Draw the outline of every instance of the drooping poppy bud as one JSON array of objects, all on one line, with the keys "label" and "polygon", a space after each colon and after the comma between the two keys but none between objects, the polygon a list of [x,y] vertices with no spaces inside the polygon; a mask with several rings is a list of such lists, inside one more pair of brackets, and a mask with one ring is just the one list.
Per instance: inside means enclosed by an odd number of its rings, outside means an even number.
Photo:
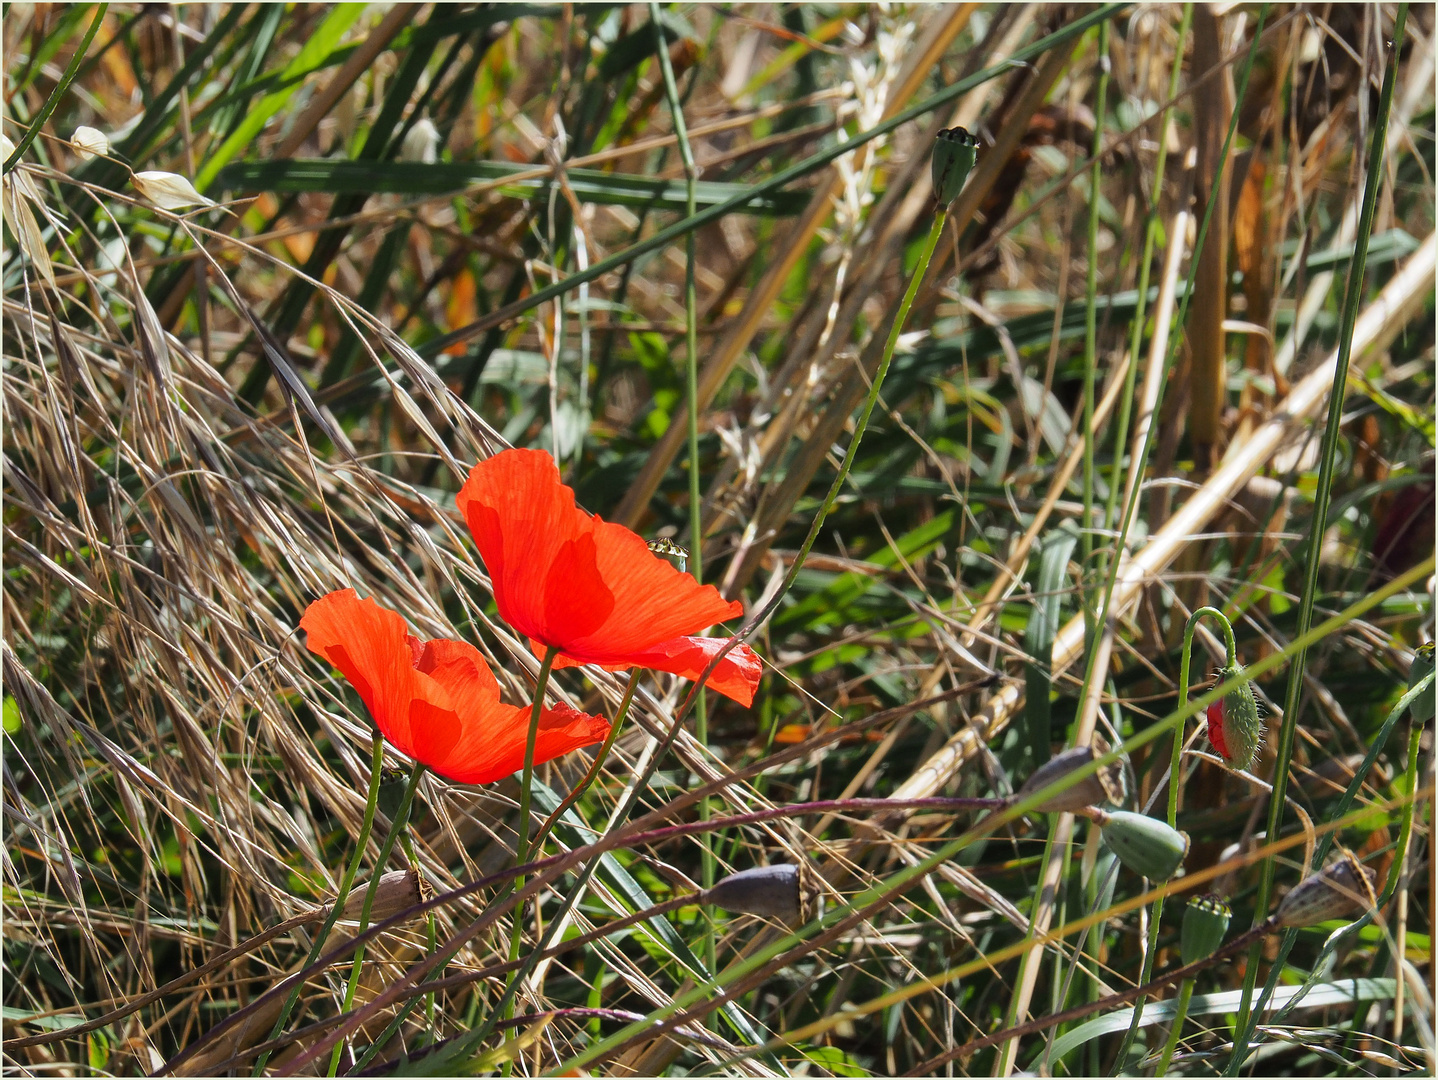
[{"label": "drooping poppy bud", "polygon": [[[373,898],[369,919],[371,924],[381,922],[432,898],[434,894],[433,886],[414,867],[403,870],[390,871],[381,875]],[[366,882],[353,886],[346,899],[342,914],[345,919],[358,919],[370,883]]]},{"label": "drooping poppy bud", "polygon": [[977,138],[962,127],[940,129],[937,135],[931,158],[933,189],[939,205],[944,208],[957,197],[975,163],[978,144]]},{"label": "drooping poppy bud", "polygon": [[[1435,670],[1435,643],[1429,642],[1415,650],[1408,682],[1408,690],[1413,688]],[[1413,721],[1422,724],[1432,720],[1435,714],[1435,685],[1430,685],[1427,691],[1413,700],[1409,708]]]},{"label": "drooping poppy bud", "polygon": [[792,923],[808,921],[812,891],[805,879],[807,875],[805,869],[792,864],[776,864],[770,866],[756,867],[732,874],[722,879],[701,895],[702,901],[730,912],[769,917]]},{"label": "drooping poppy bud", "polygon": [[[1107,802],[1117,804],[1123,802],[1124,792],[1122,765],[1115,761],[1064,790],[1044,800],[1034,808],[1038,813],[1070,812]],[[1016,794],[1015,799],[1020,800],[1057,782],[1063,777],[1092,762],[1097,756],[1092,746],[1081,746],[1066,750],[1056,755],[1032,773]],[[1108,753],[1107,747],[1100,747],[1098,754]]]},{"label": "drooping poppy bud", "polygon": [[[1207,711],[1208,737],[1217,752],[1232,769],[1245,770],[1252,764],[1260,739],[1261,727],[1257,704],[1249,680],[1245,679],[1222,698],[1209,706]],[[1229,666],[1219,670],[1217,678],[1220,683],[1244,674],[1243,666]]]},{"label": "drooping poppy bud", "polygon": [[1182,963],[1187,966],[1213,954],[1222,943],[1227,932],[1232,913],[1228,905],[1212,894],[1204,894],[1188,900],[1181,928],[1180,953]]},{"label": "drooping poppy bud", "polygon": [[1351,853],[1345,852],[1341,857],[1318,873],[1305,878],[1286,895],[1275,915],[1275,922],[1279,927],[1300,928],[1360,913],[1376,905],[1374,890],[1375,873],[1360,863]]},{"label": "drooping poppy bud", "polygon": [[1169,879],[1177,871],[1188,851],[1189,841],[1187,834],[1174,829],[1164,822],[1140,813],[1116,811],[1099,814],[1098,820],[1104,841],[1127,868],[1151,880],[1162,881]]}]

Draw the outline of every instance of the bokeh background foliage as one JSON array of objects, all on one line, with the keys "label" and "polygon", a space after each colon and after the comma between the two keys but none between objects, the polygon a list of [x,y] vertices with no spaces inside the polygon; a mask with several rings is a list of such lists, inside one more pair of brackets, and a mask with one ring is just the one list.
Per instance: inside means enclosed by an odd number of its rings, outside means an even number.
[{"label": "bokeh background foliage", "polygon": [[[709,695],[705,736],[686,729],[646,786],[646,811],[707,780],[810,743],[715,795],[715,815],[816,798],[1007,794],[1056,748],[1096,729],[1117,747],[1173,712],[1184,620],[1205,603],[1231,616],[1245,663],[1292,651],[1324,461],[1332,500],[1311,595],[1320,621],[1417,567],[1419,579],[1320,640],[1303,668],[1284,834],[1325,821],[1406,683],[1413,648],[1431,636],[1434,470],[1432,5],[1407,13],[1371,230],[1359,236],[1359,208],[1395,13],[1391,5],[733,5],[12,5],[4,11],[5,135],[25,152],[6,174],[4,290],[5,1067],[45,1075],[150,1073],[297,967],[316,927],[304,921],[182,987],[91,1031],[36,1045],[15,1040],[93,1020],[325,900],[352,852],[369,773],[369,723],[354,693],[305,654],[293,628],[309,599],[348,584],[401,612],[420,636],[463,636],[487,652],[514,703],[531,693],[536,661],[499,621],[453,498],[469,464],[509,443],[551,449],[586,509],[694,549],[706,579],[753,609],[786,572],[836,470],[933,212],[927,154],[937,128],[961,124],[981,135],[980,164],[955,206],[839,502],[782,605],[755,639],[767,672],[752,710]],[[685,903],[539,967],[520,994],[521,1038],[498,1057],[424,1049],[486,1020],[503,980],[458,981],[411,1015],[376,1060],[430,1053],[428,1068],[542,1071],[603,1048],[594,1069],[618,1073],[1151,1072],[1169,1020],[1159,1014],[1116,1062],[1127,1013],[926,1064],[976,1037],[1134,984],[1148,939],[1139,879],[1112,869],[1088,823],[1039,814],[981,838],[821,949],[800,941],[719,1009],[705,997],[662,1039],[633,1024],[779,933]],[[1399,885],[1380,917],[1335,952],[1322,927],[1300,934],[1282,981],[1318,980],[1307,1008],[1253,1034],[1263,1072],[1339,1074],[1431,1070],[1430,786],[1415,792],[1406,747],[1431,765],[1429,735],[1403,723],[1364,780],[1361,815],[1338,838]],[[911,864],[970,823],[950,813],[791,818],[605,857],[563,932],[569,937],[684,893],[708,849],[724,870],[805,859],[830,909]],[[1257,786],[1187,758],[1179,823],[1194,840],[1185,868],[1252,922],[1267,809]],[[516,784],[469,790],[428,778],[414,826],[422,874],[442,892],[508,863]],[[685,690],[649,678],[603,776],[555,833],[561,847],[586,844],[651,757]],[[1222,1070],[1248,956],[1204,974],[1173,1070]],[[1368,253],[1337,443],[1320,447],[1354,244]],[[428,949],[421,921],[370,945],[360,1001],[391,984]],[[142,199],[130,171],[175,171],[229,210],[160,211]],[[561,673],[551,690],[579,707],[613,712],[623,683],[589,670]],[[1278,663],[1257,682],[1271,734],[1253,771],[1271,778],[1291,666]],[[1130,755],[1131,802],[1153,796],[1169,764],[1165,737]],[[186,1069],[247,1071],[252,1037],[210,1039]],[[335,1016],[343,981],[336,971],[308,983],[297,1027]],[[657,50],[666,49],[699,178],[690,194]],[[697,461],[686,448],[686,317],[696,321]],[[1106,645],[1086,650],[1084,631],[1125,551]],[[451,976],[504,958],[504,925],[466,945]],[[588,764],[577,755],[540,771],[546,813]],[[1024,949],[1031,932],[1112,907],[1092,931]],[[485,910],[482,892],[439,909],[441,939]],[[1170,903],[1156,937],[1158,968],[1174,963],[1180,903]],[[87,159],[66,141],[81,123],[107,133],[112,154]],[[343,1071],[380,1036],[384,1017],[347,1041]],[[690,539],[692,469],[702,490],[703,551]],[[1194,671],[1221,663],[1221,643],[1203,630]],[[1301,877],[1298,847],[1277,857],[1280,889]],[[322,1025],[275,1052],[275,1071],[323,1034]],[[1392,867],[1396,839],[1417,797],[1406,861]],[[935,988],[923,977],[972,960],[972,971]]]}]

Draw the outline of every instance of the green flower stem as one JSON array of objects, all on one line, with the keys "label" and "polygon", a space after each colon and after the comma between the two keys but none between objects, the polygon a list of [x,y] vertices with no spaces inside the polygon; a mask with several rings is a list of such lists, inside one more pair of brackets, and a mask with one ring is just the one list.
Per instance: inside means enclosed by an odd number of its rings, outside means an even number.
[{"label": "green flower stem", "polygon": [[[1099,211],[1101,199],[1101,163],[1105,108],[1110,72],[1108,55],[1110,23],[1106,20],[1099,27],[1097,48],[1100,71],[1096,95],[1092,170],[1090,176],[1090,197],[1087,238],[1087,286],[1082,406],[1083,429],[1087,435],[1083,442],[1083,528],[1080,534],[1081,576],[1088,576],[1094,545],[1094,465],[1094,418],[1097,357],[1097,312]],[[1081,595],[1087,639],[1092,639],[1095,632],[1096,613],[1092,591],[1085,585]],[[1131,362],[1130,370],[1137,366]]]},{"label": "green flower stem", "polygon": [[3,171],[8,172],[15,167],[34,141],[66,94],[71,84],[77,76],[91,44],[102,24],[108,8],[108,3],[99,3],[91,23],[55,89],[48,95],[42,107],[11,154],[3,163]]},{"label": "green flower stem", "polygon": [[[401,835],[400,840],[410,864],[417,874],[421,872],[418,856],[410,830],[406,829]],[[437,944],[437,922],[433,911],[428,911],[426,915],[427,952],[433,954]],[[426,1028],[431,1040],[434,1036],[434,996],[431,992],[425,996]],[[443,976],[442,969],[438,975]]]},{"label": "green flower stem", "polygon": [[[1364,191],[1341,317],[1333,385],[1319,456],[1319,467],[1295,636],[1301,638],[1312,625],[1324,537],[1326,530],[1354,332],[1363,295],[1367,249],[1373,226],[1378,192],[1387,174],[1382,162],[1408,8],[1407,2],[1399,3],[1381,95],[1372,129]],[[1292,658],[1276,750],[1267,828],[1268,838],[1279,836],[1285,804],[1285,793],[1302,693],[1307,655],[1307,646],[1297,649]],[[1245,1059],[1252,1030],[1251,1004],[1261,957],[1257,944],[1250,953],[1234,1034],[1234,1045],[1224,1075],[1236,1076]],[[1262,863],[1255,905],[1256,918],[1262,918],[1268,907],[1274,885],[1276,862],[1270,858]]]},{"label": "green flower stem", "polygon": [[[1206,615],[1214,618],[1222,629],[1226,644],[1227,666],[1236,666],[1236,642],[1231,624],[1222,612],[1208,605],[1195,610],[1186,622],[1181,657],[1177,699],[1181,706],[1188,701],[1192,642],[1199,620]],[[1175,727],[1169,770],[1169,787],[1167,807],[1167,823],[1175,827],[1181,772],[1181,762],[1185,725],[1180,724]],[[1153,904],[1146,950],[1142,962],[1139,984],[1150,982],[1159,935],[1165,897],[1160,895]],[[1136,1036],[1145,999],[1140,997],[1135,1006],[1134,1014],[1115,1061],[1115,1069],[1122,1069],[1124,1059]],[[1181,1026],[1181,1013],[1175,1022],[1175,1033]]]},{"label": "green flower stem", "polygon": [[[340,886],[327,917],[313,940],[303,967],[308,968],[318,959],[326,941],[345,904],[360,866],[372,829],[378,801],[383,762],[384,737],[377,730],[372,737],[372,757],[371,774],[363,820],[353,856],[342,878]],[[287,997],[266,1042],[274,1040],[284,1028],[299,996],[304,981],[297,981]],[[262,1075],[270,1053],[264,1053],[257,1060],[252,1076]]]},{"label": "green flower stem", "polygon": [[[380,880],[397,838],[406,832],[413,799],[426,768],[422,763],[416,762],[389,831],[385,838],[370,881],[365,893],[359,917],[358,933],[362,934],[368,928],[373,902]],[[360,943],[355,950],[342,1008],[346,1012],[352,1008],[366,949],[365,943]],[[327,1076],[332,1077],[336,1075],[343,1044],[338,1042],[333,1049]]]},{"label": "green flower stem", "polygon": [[[695,232],[691,230],[685,233],[686,270],[685,275],[687,429],[689,465],[691,573],[697,582],[702,582],[703,556],[703,523],[698,440],[697,311]],[[656,48],[686,181],[686,215],[692,218],[697,212],[695,183],[697,174],[677,86],[662,29],[660,8],[657,0],[650,0],[650,11],[656,37]],[[708,969],[714,972],[717,962],[717,949],[712,906],[706,905],[704,952]],[[713,887],[716,870],[711,838],[706,836],[701,846],[701,882],[705,889]],[[707,704],[704,690],[701,686],[694,705],[695,735],[698,742],[707,748]],[[700,820],[707,820],[711,813],[711,801],[706,798],[699,803]]]},{"label": "green flower stem", "polygon": [[[1171,111],[1166,109],[1157,138],[1158,149],[1154,168],[1155,186],[1145,228],[1144,250],[1139,266],[1139,277],[1135,312],[1132,320],[1129,353],[1130,362],[1115,424],[1113,459],[1105,517],[1105,527],[1112,530],[1118,510],[1117,501],[1124,487],[1123,470],[1134,398],[1152,261],[1160,226],[1159,214],[1161,186],[1165,172]],[[1168,101],[1174,100],[1178,95],[1187,37],[1192,23],[1193,7],[1192,2],[1184,4],[1168,87]]]},{"label": "green flower stem", "polygon": [[[517,824],[516,863],[520,866],[528,862],[531,801],[535,751],[539,723],[542,713],[546,688],[553,665],[560,651],[557,646],[549,646],[540,666],[527,736],[519,804],[519,816]],[[514,911],[509,954],[510,961],[518,958],[523,934],[523,904]],[[517,890],[523,887],[523,876],[516,878],[511,888]],[[510,1004],[512,1016],[513,1000]]]},{"label": "green flower stem", "polygon": [[532,846],[537,851],[567,809],[577,802],[597,778],[614,744],[626,718],[643,669],[636,668],[631,671],[622,699],[607,735],[591,766],[585,775],[543,824],[536,835]]}]

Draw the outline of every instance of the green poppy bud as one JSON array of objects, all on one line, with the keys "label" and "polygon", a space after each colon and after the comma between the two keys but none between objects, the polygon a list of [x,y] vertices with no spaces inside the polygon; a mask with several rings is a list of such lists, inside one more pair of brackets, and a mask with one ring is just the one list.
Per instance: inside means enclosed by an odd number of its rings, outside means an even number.
[{"label": "green poppy bud", "polygon": [[1285,896],[1275,915],[1275,922],[1279,927],[1300,928],[1360,913],[1376,905],[1374,890],[1375,873],[1363,865],[1350,853],[1345,852],[1339,859],[1319,872],[1304,879]]},{"label": "green poppy bud", "polygon": [[752,868],[729,875],[701,894],[702,902],[714,905],[727,911],[773,918],[792,923],[808,921],[811,895],[806,869],[790,864],[776,864],[769,866]]},{"label": "green poppy bud", "polygon": [[1136,812],[1115,811],[1110,813],[1102,813],[1098,819],[1105,842],[1127,868],[1151,880],[1164,881],[1173,876],[1186,856],[1189,844],[1188,836],[1157,819]]},{"label": "green poppy bud", "polygon": [[[1107,802],[1117,804],[1123,802],[1124,792],[1122,765],[1116,761],[1043,801],[1034,808],[1038,812],[1070,812]],[[1098,756],[1108,752],[1106,747],[1101,747],[1096,755],[1094,747],[1082,746],[1066,750],[1055,756],[1032,773],[1014,797],[1020,800],[1055,783],[1068,774],[1092,762]]]},{"label": "green poppy bud", "polygon": [[[1435,646],[1433,642],[1429,642],[1416,649],[1412,663],[1408,683],[1410,690],[1435,670]],[[1412,701],[1409,708],[1413,721],[1421,724],[1432,720],[1435,714],[1435,685],[1430,685],[1427,691]]]},{"label": "green poppy bud", "polygon": [[[1246,679],[1221,699],[1211,704],[1207,711],[1209,740],[1227,764],[1237,770],[1246,770],[1252,763],[1260,740],[1261,726],[1258,708],[1250,682]],[[1220,683],[1244,673],[1241,665],[1221,668],[1217,677]]]},{"label": "green poppy bud", "polygon": [[975,163],[978,144],[977,138],[962,127],[939,130],[937,134],[931,160],[934,193],[940,206],[945,207],[957,197]]},{"label": "green poppy bud", "polygon": [[1227,932],[1232,913],[1228,905],[1212,894],[1205,894],[1189,899],[1181,927],[1180,954],[1183,965],[1188,965],[1213,954],[1222,943]]}]

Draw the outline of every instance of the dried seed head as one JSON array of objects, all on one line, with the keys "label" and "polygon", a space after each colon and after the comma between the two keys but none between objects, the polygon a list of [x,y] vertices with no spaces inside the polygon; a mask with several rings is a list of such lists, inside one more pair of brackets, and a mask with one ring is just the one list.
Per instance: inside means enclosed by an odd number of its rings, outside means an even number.
[{"label": "dried seed head", "polygon": [[[390,871],[381,875],[370,912],[370,925],[387,919],[434,897],[433,886],[414,868]],[[368,882],[354,885],[347,897],[342,914],[345,919],[357,919],[361,913],[364,898],[369,886]]]},{"label": "dried seed head", "polygon": [[[1415,649],[1408,682],[1408,689],[1412,689],[1435,670],[1435,646],[1433,642],[1429,642]],[[1421,724],[1432,720],[1435,714],[1435,685],[1430,684],[1428,690],[1413,700],[1409,707],[1411,716],[1414,721]]]},{"label": "dried seed head", "polygon": [[1171,878],[1181,865],[1189,846],[1188,836],[1159,820],[1140,813],[1116,811],[1102,814],[1099,820],[1104,841],[1127,868],[1151,880],[1163,881]]},{"label": "dried seed head", "polygon": [[1310,926],[1329,920],[1355,915],[1376,906],[1377,900],[1374,892],[1375,872],[1361,864],[1353,854],[1345,851],[1341,857],[1318,873],[1305,878],[1285,896],[1275,915],[1275,922],[1279,927],[1298,928]]},{"label": "dried seed head", "polygon": [[[1208,739],[1227,764],[1237,770],[1246,770],[1252,763],[1260,740],[1261,726],[1258,708],[1250,682],[1246,679],[1220,699],[1207,707]],[[1243,674],[1244,669],[1239,665],[1221,668],[1216,677],[1220,683]]]},{"label": "dried seed head", "polygon": [[727,911],[773,918],[792,923],[808,921],[814,891],[807,867],[790,864],[777,864],[740,871],[723,878],[701,895],[702,902],[714,905]]},{"label": "dried seed head", "polygon": [[[1116,761],[1038,804],[1034,809],[1038,812],[1069,812],[1104,803],[1122,804],[1124,796],[1122,765]],[[1108,752],[1107,745],[1099,743],[1098,748],[1087,746],[1071,748],[1056,755],[1033,772],[1014,797],[1020,800],[1051,785]]]},{"label": "dried seed head", "polygon": [[214,206],[214,201],[198,193],[189,179],[179,174],[163,171],[146,171],[133,174],[132,181],[134,186],[147,201],[166,210],[177,210],[196,205]]},{"label": "dried seed head", "polygon": [[939,205],[944,208],[957,197],[975,163],[978,144],[977,138],[962,127],[939,130],[937,134],[931,160],[933,189]]},{"label": "dried seed head", "polygon": [[1232,913],[1228,905],[1212,894],[1203,894],[1189,900],[1184,915],[1181,931],[1180,952],[1182,963],[1188,965],[1213,954],[1222,943],[1227,932]]},{"label": "dried seed head", "polygon": [[98,155],[108,155],[110,151],[110,145],[107,137],[100,131],[92,127],[83,125],[78,127],[72,135],[70,141],[78,156],[83,160],[89,160]]}]

